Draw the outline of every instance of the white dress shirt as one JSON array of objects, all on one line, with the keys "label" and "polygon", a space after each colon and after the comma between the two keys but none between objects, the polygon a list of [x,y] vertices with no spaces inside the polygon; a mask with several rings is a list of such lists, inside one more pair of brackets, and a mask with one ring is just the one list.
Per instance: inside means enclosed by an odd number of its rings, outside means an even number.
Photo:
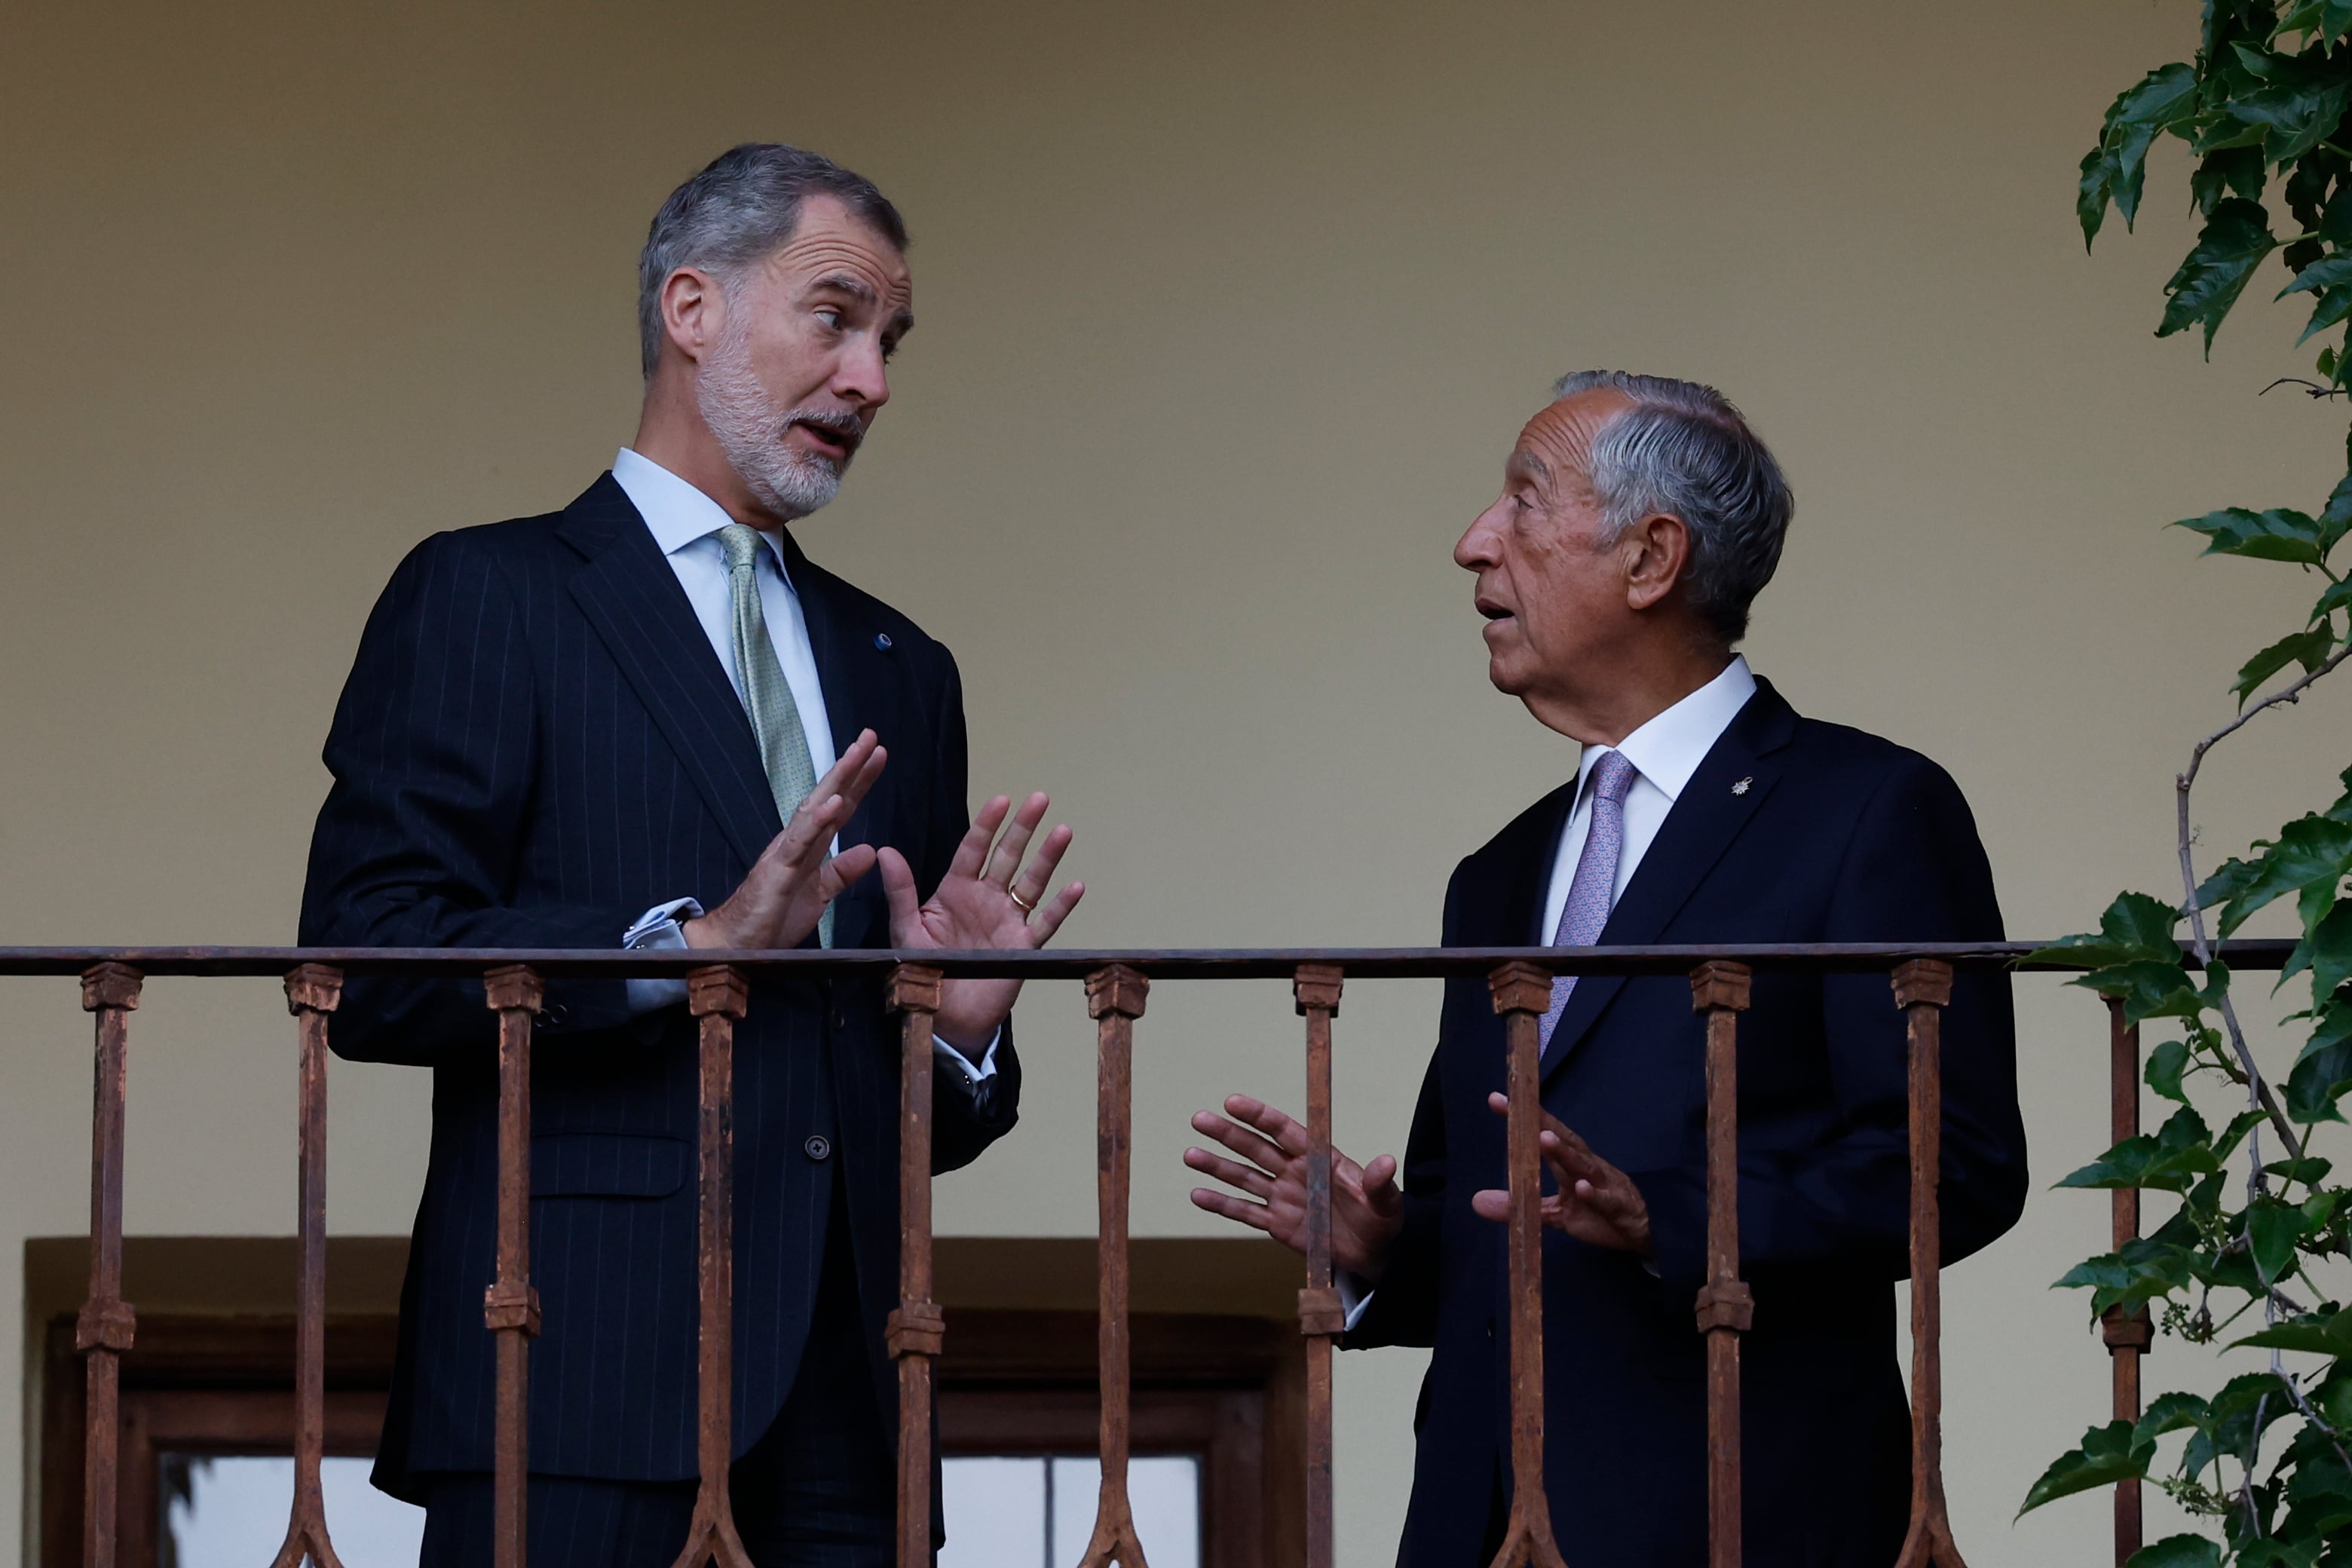
[{"label": "white dress shirt", "polygon": [[[743,697],[733,658],[733,616],[730,572],[716,531],[735,521],[709,496],[655,462],[626,447],[618,450],[611,469],[668,562],[737,696]],[[798,711],[814,775],[820,778],[838,761],[804,614],[791,579],[778,538],[763,530],[760,536],[768,547],[755,558],[755,576],[771,642]],[[621,935],[625,949],[684,948],[682,922],[707,912],[695,899],[679,899],[654,907]],[[685,1001],[685,981],[673,978],[633,978],[626,983],[630,1005],[640,1014]],[[945,1040],[935,1041],[937,1054],[971,1086],[994,1076],[996,1038],[977,1066]]]},{"label": "white dress shirt", "polygon": [[1588,785],[1600,759],[1612,748],[1622,753],[1636,771],[1623,804],[1623,836],[1610,900],[1612,910],[1689,779],[1757,689],[1756,679],[1743,656],[1735,658],[1717,677],[1629,733],[1616,747],[1587,746],[1580,759],[1577,796],[1557,849],[1540,922],[1529,942],[1549,946],[1556,936],[1591,826],[1592,797]]},{"label": "white dress shirt", "polygon": [[[1687,782],[1758,688],[1745,656],[1737,656],[1717,677],[1626,735],[1616,747],[1587,746],[1579,760],[1577,795],[1558,845],[1538,930],[1526,938],[1531,945],[1549,946],[1556,935],[1591,826],[1592,797],[1588,788],[1595,766],[1610,749],[1622,752],[1636,770],[1623,805],[1623,836],[1610,900],[1612,910]],[[1342,1270],[1334,1275],[1349,1329],[1354,1328],[1372,1297],[1361,1279]]]}]

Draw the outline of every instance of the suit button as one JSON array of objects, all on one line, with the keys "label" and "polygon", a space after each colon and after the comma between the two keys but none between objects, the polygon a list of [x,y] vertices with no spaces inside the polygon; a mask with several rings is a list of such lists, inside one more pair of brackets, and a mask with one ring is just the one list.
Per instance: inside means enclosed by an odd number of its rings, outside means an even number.
[{"label": "suit button", "polygon": [[832,1151],[832,1146],[828,1139],[821,1135],[813,1135],[804,1142],[803,1148],[806,1156],[813,1161],[821,1162],[828,1158]]}]

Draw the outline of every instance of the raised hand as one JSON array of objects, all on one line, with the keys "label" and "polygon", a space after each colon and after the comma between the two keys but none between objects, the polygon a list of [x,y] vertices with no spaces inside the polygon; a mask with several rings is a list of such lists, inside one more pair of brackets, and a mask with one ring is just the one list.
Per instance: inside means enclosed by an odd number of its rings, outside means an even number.
[{"label": "raised hand", "polygon": [[[1194,1188],[1190,1195],[1195,1206],[1265,1232],[1302,1255],[1307,1247],[1307,1190],[1308,1140],[1305,1127],[1282,1111],[1247,1096],[1233,1095],[1224,1100],[1225,1117],[1203,1110],[1192,1117],[1192,1129],[1241,1157],[1231,1160],[1197,1146],[1185,1150],[1184,1163],[1246,1196],[1211,1188]],[[1331,1171],[1332,1255],[1334,1265],[1372,1283],[1383,1273],[1388,1247],[1402,1224],[1402,1194],[1395,1181],[1398,1162],[1385,1154],[1360,1167],[1334,1148]]]},{"label": "raised hand", "polygon": [[[1037,792],[1013,814],[1009,796],[995,796],[981,809],[931,899],[919,903],[912,869],[896,848],[883,847],[878,858],[888,903],[893,945],[899,949],[1034,949],[1049,942],[1084,895],[1084,883],[1073,880],[1048,900],[1045,895],[1074,836],[1066,826],[1055,826],[1025,868],[1022,862],[1051,802]],[[1008,1016],[1021,988],[1020,980],[958,977],[945,980],[934,1027],[940,1037],[976,1057]]]},{"label": "raised hand", "polygon": [[[1649,1258],[1653,1249],[1646,1203],[1637,1186],[1625,1174],[1594,1154],[1583,1140],[1548,1112],[1542,1112],[1538,1142],[1543,1160],[1554,1174],[1559,1190],[1541,1198],[1542,1223],[1590,1244]],[[1500,1222],[1509,1217],[1508,1191],[1489,1188],[1474,1194],[1471,1206],[1479,1216]],[[1489,1107],[1499,1115],[1507,1114],[1508,1101],[1502,1093],[1489,1094]]]},{"label": "raised hand", "polygon": [[870,729],[844,752],[764,850],[736,890],[716,909],[681,927],[688,946],[701,948],[786,949],[798,946],[815,928],[826,904],[874,868],[877,852],[869,846],[853,846],[829,858],[828,847],[884,771],[888,755]]}]

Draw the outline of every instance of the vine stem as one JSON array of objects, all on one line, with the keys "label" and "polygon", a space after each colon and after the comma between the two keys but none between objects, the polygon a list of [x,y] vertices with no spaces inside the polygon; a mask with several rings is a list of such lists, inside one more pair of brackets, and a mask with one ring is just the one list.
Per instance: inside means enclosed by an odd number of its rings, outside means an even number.
[{"label": "vine stem", "polygon": [[[2187,768],[2176,776],[2177,844],[2184,890],[2183,910],[2190,927],[2192,952],[2209,971],[2214,961],[2195,873],[2191,821],[2191,793],[2204,760],[2210,749],[2238,731],[2258,714],[2277,705],[2296,703],[2306,689],[2352,656],[2352,644],[2347,644],[2289,685],[2242,710],[2231,721],[2193,746]],[[2252,1058],[2230,993],[2224,988],[2218,1002],[2233,1051],[2248,1079],[2250,1100],[2266,1114],[2292,1159],[2303,1158],[2303,1146]]]}]

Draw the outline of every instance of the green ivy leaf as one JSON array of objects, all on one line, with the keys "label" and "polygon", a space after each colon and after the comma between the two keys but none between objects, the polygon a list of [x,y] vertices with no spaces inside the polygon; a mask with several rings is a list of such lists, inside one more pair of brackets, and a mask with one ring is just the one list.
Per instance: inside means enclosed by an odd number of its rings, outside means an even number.
[{"label": "green ivy leaf", "polygon": [[2263,851],[2252,864],[2231,859],[2199,889],[2200,904],[2217,912],[2221,935],[2230,935],[2255,912],[2283,896],[2300,895],[2306,887],[2321,883],[2332,889],[2352,868],[2352,823],[2308,814],[2281,828],[2277,840],[2256,840],[2256,847]]},{"label": "green ivy leaf", "polygon": [[2090,250],[2101,227],[2111,194],[2111,163],[2107,149],[2103,145],[2093,147],[2081,161],[2076,207],[2078,220],[2084,235],[2086,252]]},{"label": "green ivy leaf", "polygon": [[2221,1547],[2216,1542],[2199,1536],[2183,1534],[2166,1538],[2134,1552],[2126,1568],[2221,1568]]},{"label": "green ivy leaf", "polygon": [[2216,1159],[2225,1160],[2238,1148],[2249,1132],[2264,1124],[2267,1120],[2266,1112],[2258,1109],[2249,1109],[2235,1115],[2220,1134],[2210,1142]]},{"label": "green ivy leaf", "polygon": [[2227,508],[2197,518],[2181,520],[2174,525],[2205,535],[2210,541],[2203,555],[2225,554],[2316,566],[2323,560],[2320,545],[2322,528],[2318,521],[2293,509],[2271,509],[2259,513],[2244,508]]},{"label": "green ivy leaf", "polygon": [[2198,243],[2164,287],[2169,300],[2156,334],[2161,338],[2202,323],[2208,357],[2213,336],[2262,261],[2277,247],[2265,210],[2257,203],[2234,196],[2220,203],[2200,232]]},{"label": "green ivy leaf", "polygon": [[[2200,216],[2209,216],[2223,196],[2233,195],[2251,200],[2259,200],[2265,187],[2267,170],[2260,148],[2249,146],[2219,151],[2204,157],[2191,175],[2192,198]],[[2305,224],[2305,228],[2316,229],[2322,214],[2315,209],[2312,220]]]},{"label": "green ivy leaf", "polygon": [[2253,656],[2242,666],[2231,689],[2242,708],[2263,685],[2290,663],[2300,664],[2307,673],[2315,672],[2334,651],[2336,640],[2330,628],[2315,627],[2289,635]]},{"label": "green ivy leaf", "polygon": [[2315,604],[2311,613],[2310,620],[2315,624],[2341,609],[2352,608],[2352,577],[2330,584]]},{"label": "green ivy leaf", "polygon": [[2264,127],[2264,154],[2273,164],[2283,164],[2301,156],[2327,137],[2344,114],[2350,85],[2325,62],[2308,63],[2305,58],[2270,56],[2267,85],[2259,90],[2232,100],[2228,109],[2242,122]]},{"label": "green ivy leaf", "polygon": [[2197,1111],[2184,1104],[2154,1135],[2142,1134],[2117,1143],[2097,1160],[2072,1173],[2054,1184],[2060,1188],[2150,1188],[2183,1193],[2196,1178],[2218,1169],[2226,1149],[2218,1153],[2208,1126]]},{"label": "green ivy leaf", "polygon": [[2339,1312],[2305,1314],[2231,1342],[2231,1348],[2258,1348],[2304,1352],[2340,1357],[2352,1353],[2352,1314]]},{"label": "green ivy leaf", "polygon": [[2299,1207],[2284,1204],[2273,1198],[2258,1198],[2247,1214],[2247,1233],[2254,1264],[2263,1280],[2274,1283],[2290,1273],[2297,1245],[2304,1233],[2305,1216]]},{"label": "green ivy leaf", "polygon": [[[2263,1167],[2265,1172],[2276,1177],[2283,1183],[2315,1186],[2325,1178],[2332,1168],[2332,1163],[2324,1157],[2308,1155],[2274,1162]],[[2315,1226],[2325,1224],[2325,1214],[2321,1212],[2315,1219],[2310,1201],[2304,1205],[2306,1233]]]},{"label": "green ivy leaf", "polygon": [[2300,269],[2275,299],[2283,300],[2294,293],[2315,291],[2352,280],[2352,254],[2337,254],[2328,256]]},{"label": "green ivy leaf", "polygon": [[[2029,955],[2024,963],[2056,961],[2084,962],[2109,967],[2145,960],[2179,965],[2183,951],[2172,932],[2181,918],[2174,906],[2143,893],[2126,892],[2119,895],[2101,915],[2099,934],[2068,936]],[[2352,795],[2352,770],[2347,770],[2347,793]]]},{"label": "green ivy leaf", "polygon": [[2197,1279],[2195,1255],[2187,1246],[2159,1237],[2137,1238],[2115,1253],[2086,1260],[2053,1283],[2053,1289],[2086,1289],[2092,1291],[2091,1313],[2095,1318],[2118,1306],[2128,1313],[2189,1284]]},{"label": "green ivy leaf", "polygon": [[2144,1074],[2145,1083],[2154,1093],[2185,1106],[2189,1102],[2180,1081],[2190,1062],[2190,1053],[2185,1042],[2173,1040],[2161,1043],[2149,1053]]},{"label": "green ivy leaf", "polygon": [[2309,967],[2315,994],[2331,994],[2352,975],[2352,900],[2336,901],[2323,919],[2311,928],[2291,954],[2281,976],[2283,982]]},{"label": "green ivy leaf", "polygon": [[2352,317],[2352,289],[2339,288],[2326,290],[2322,293],[2303,332],[2296,342],[2298,346],[2311,337]]},{"label": "green ivy leaf", "polygon": [[2153,961],[2137,962],[2095,970],[2069,983],[2121,1001],[2126,1023],[2137,1024],[2156,1017],[2197,1018],[2219,992],[2201,992],[2191,984],[2189,973],[2178,964]]},{"label": "green ivy leaf", "polygon": [[2285,1110],[2291,1120],[2306,1124],[2344,1120],[2335,1103],[2352,1085],[2352,1041],[2340,1040],[2305,1050],[2291,1070],[2286,1086]]},{"label": "green ivy leaf", "polygon": [[2155,1451],[2153,1443],[2136,1442],[2132,1422],[2119,1419],[2088,1430],[2078,1448],[2058,1458],[2031,1488],[2020,1510],[2019,1516],[2059,1498],[2127,1479],[2144,1479]]},{"label": "green ivy leaf", "polygon": [[2311,226],[2318,241],[2331,247],[2341,248],[2352,242],[2352,189],[2339,187],[2323,208],[2317,223]]},{"label": "green ivy leaf", "polygon": [[2152,1444],[2156,1439],[2175,1431],[2204,1425],[2210,1419],[2207,1402],[2196,1394],[2175,1391],[2160,1394],[2149,1402],[2134,1430],[2134,1442]]},{"label": "green ivy leaf", "polygon": [[2318,32],[2322,42],[2332,43],[2352,29],[2352,0],[2324,0],[2319,8]]}]

